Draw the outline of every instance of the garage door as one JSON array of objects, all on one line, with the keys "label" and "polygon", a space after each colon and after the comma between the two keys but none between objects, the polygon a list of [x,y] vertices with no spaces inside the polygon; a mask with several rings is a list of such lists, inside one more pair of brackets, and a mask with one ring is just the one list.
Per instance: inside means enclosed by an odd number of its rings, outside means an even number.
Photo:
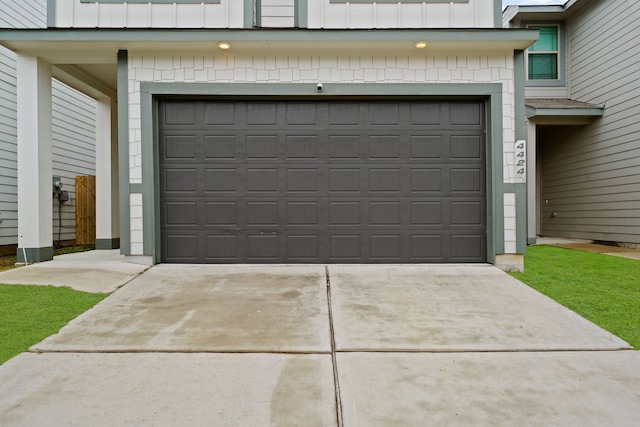
[{"label": "garage door", "polygon": [[192,263],[385,263],[484,262],[486,258],[486,228],[484,106],[481,101],[448,102],[400,101],[258,101],[164,100],[159,103],[159,145],[161,256],[163,262]]}]

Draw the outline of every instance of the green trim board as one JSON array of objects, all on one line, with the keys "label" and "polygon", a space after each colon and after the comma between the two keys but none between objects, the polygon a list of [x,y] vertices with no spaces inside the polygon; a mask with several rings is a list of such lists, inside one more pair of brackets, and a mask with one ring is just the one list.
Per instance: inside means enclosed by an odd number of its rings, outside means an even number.
[{"label": "green trim board", "polygon": [[47,17],[46,19],[47,23],[47,27],[51,28],[56,26],[56,0],[47,0]]},{"label": "green trim board", "polygon": [[295,0],[295,9],[294,26],[297,28],[308,28],[308,0]]},{"label": "green trim board", "polygon": [[130,199],[129,176],[129,116],[128,109],[129,103],[128,94],[128,52],[121,49],[118,53],[117,75],[118,119],[118,146],[119,204],[120,236],[121,240],[120,253],[126,255],[130,254],[131,241],[130,236]]},{"label": "green trim board", "polygon": [[[526,56],[524,51],[514,51],[514,91],[515,137],[516,141],[523,141],[527,139],[527,127],[525,109],[525,60]],[[525,254],[527,243],[527,187],[526,183],[515,184],[516,204],[516,247],[517,253]]]},{"label": "green trim board", "polygon": [[160,261],[159,192],[158,166],[157,103],[157,97],[176,96],[218,96],[244,98],[253,97],[321,99],[377,98],[387,96],[425,98],[483,98],[487,100],[487,171],[486,175],[487,195],[487,261],[495,263],[495,255],[504,252],[504,210],[502,193],[511,187],[503,185],[503,144],[502,101],[503,91],[502,84],[496,83],[461,84],[455,83],[427,84],[387,84],[383,83],[367,84],[325,84],[321,95],[317,92],[315,84],[204,83],[174,83],[142,82],[140,88],[141,104],[142,138],[143,211],[145,216],[143,224],[144,248],[145,254],[152,255],[155,263]]},{"label": "green trim board", "polygon": [[25,264],[24,254],[26,253],[27,258],[26,263],[30,264],[32,263],[48,261],[53,259],[54,255],[54,247],[28,248],[24,248],[18,247],[16,253],[16,262],[19,264]]},{"label": "green trim board", "polygon": [[515,133],[516,140],[522,140],[526,139],[526,132],[525,97],[525,60],[526,56],[523,51],[514,51],[514,85]]},{"label": "green trim board", "polygon": [[54,28],[50,29],[0,29],[0,40],[11,42],[87,42],[92,44],[96,42],[146,42],[209,42],[218,41],[222,38],[228,41],[303,42],[384,42],[426,40],[432,42],[440,41],[465,43],[473,41],[480,42],[521,42],[529,45],[538,39],[538,31],[531,29],[475,28],[471,29],[351,29],[347,30],[319,29],[184,29],[163,28],[153,29],[129,28],[120,29],[102,28],[87,28],[61,29]]},{"label": "green trim board", "polygon": [[244,0],[244,28],[255,28],[257,23],[256,18],[256,10],[254,9],[255,5],[255,0]]},{"label": "green trim board", "polygon": [[494,27],[497,28],[503,28],[502,11],[502,0],[494,0]]},{"label": "green trim board", "polygon": [[98,250],[107,250],[116,249],[120,248],[120,239],[118,238],[113,238],[109,239],[96,239],[95,245],[95,249]]}]

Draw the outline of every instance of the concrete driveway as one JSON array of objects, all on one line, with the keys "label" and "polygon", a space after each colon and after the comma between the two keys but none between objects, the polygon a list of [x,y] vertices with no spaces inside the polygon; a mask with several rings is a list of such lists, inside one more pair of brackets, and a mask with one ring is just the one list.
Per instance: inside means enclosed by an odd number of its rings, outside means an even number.
[{"label": "concrete driveway", "polygon": [[640,418],[640,354],[620,340],[491,266],[449,265],[397,266],[221,266],[157,265],[131,281],[54,335],[0,367],[0,425],[273,426],[413,426],[436,425],[510,426],[517,425],[634,426]]}]

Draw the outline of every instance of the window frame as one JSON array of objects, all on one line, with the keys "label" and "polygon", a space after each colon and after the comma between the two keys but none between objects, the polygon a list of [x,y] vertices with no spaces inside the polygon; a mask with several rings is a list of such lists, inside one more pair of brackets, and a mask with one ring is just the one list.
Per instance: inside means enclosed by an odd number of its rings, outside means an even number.
[{"label": "window frame", "polygon": [[529,79],[529,48],[525,52],[525,86],[532,86],[542,87],[549,86],[566,86],[566,66],[565,51],[564,22],[560,21],[531,21],[527,22],[523,22],[525,28],[532,29],[543,27],[557,27],[557,51],[537,52],[538,53],[557,53],[557,79]]}]

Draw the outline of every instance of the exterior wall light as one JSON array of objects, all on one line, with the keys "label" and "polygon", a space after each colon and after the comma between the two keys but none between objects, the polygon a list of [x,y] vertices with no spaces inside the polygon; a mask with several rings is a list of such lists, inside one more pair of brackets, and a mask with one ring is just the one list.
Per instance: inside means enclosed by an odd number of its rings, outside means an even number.
[{"label": "exterior wall light", "polygon": [[414,43],[414,47],[418,49],[423,49],[427,46],[427,42],[425,41],[418,41]]},{"label": "exterior wall light", "polygon": [[227,50],[231,48],[231,44],[229,42],[221,41],[217,43],[217,45],[220,49]]}]

